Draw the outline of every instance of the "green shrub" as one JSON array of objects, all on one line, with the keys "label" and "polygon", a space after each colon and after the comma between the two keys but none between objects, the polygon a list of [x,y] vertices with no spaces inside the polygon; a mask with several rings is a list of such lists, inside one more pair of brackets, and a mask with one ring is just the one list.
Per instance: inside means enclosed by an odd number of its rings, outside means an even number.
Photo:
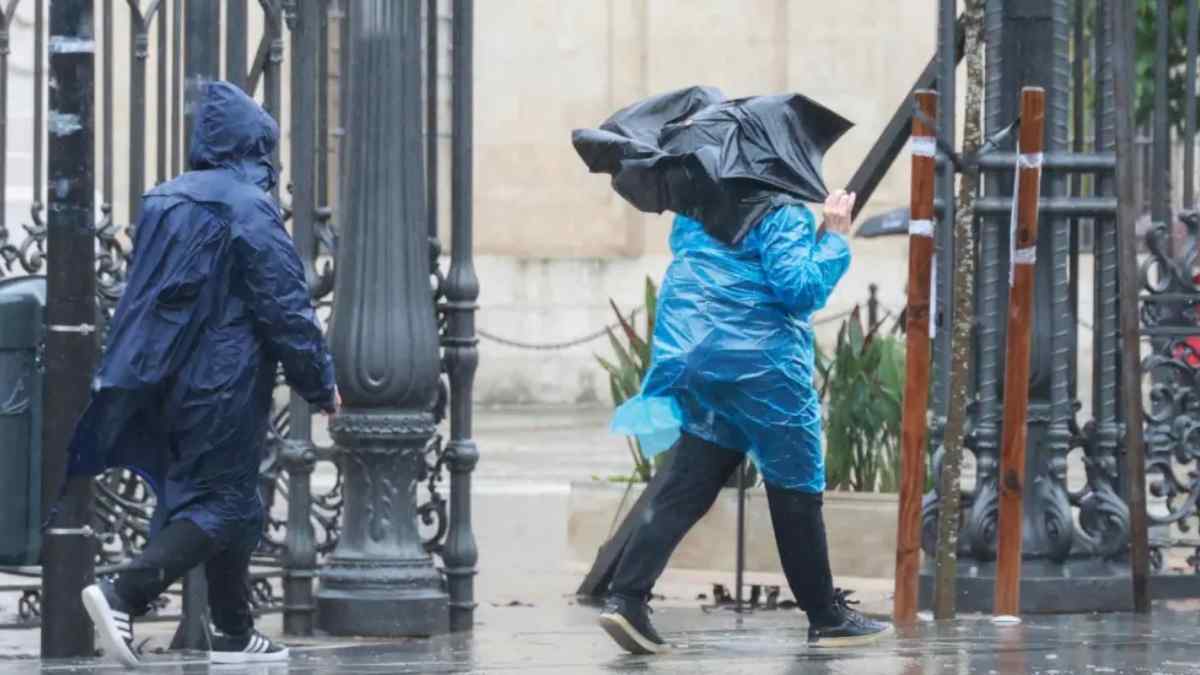
[{"label": "green shrub", "polygon": [[[645,314],[644,334],[639,335],[633,324],[633,314],[625,316],[610,298],[610,303],[620,328],[620,335],[610,328],[606,329],[614,358],[610,360],[597,355],[596,359],[608,374],[613,403],[616,408],[640,392],[643,379],[651,364],[651,349],[658,290],[651,278],[647,277],[645,283],[643,310]],[[660,454],[652,461],[646,458],[637,439],[633,437],[626,437],[633,465],[632,481],[648,482],[666,453]]]},{"label": "green shrub", "polygon": [[816,357],[821,397],[825,404],[826,463],[828,488],[864,492],[893,492],[898,489],[901,410],[904,381],[904,344],[895,337],[880,335],[879,325],[865,329],[857,305],[840,328],[832,357],[827,357],[818,346]]}]

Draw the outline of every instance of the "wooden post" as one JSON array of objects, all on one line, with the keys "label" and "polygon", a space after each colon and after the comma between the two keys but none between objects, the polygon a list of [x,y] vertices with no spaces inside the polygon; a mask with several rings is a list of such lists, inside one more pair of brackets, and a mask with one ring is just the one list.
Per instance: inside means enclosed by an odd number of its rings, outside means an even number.
[{"label": "wooden post", "polygon": [[906,318],[906,375],[902,414],[899,509],[894,602],[894,618],[897,623],[908,623],[916,620],[921,531],[921,511],[925,482],[925,462],[931,353],[930,338],[930,309],[931,265],[934,248],[934,177],[936,148],[933,128],[924,122],[937,118],[938,94],[928,90],[915,92],[915,104],[925,118],[914,115],[912,122],[909,265]]},{"label": "wooden post", "polygon": [[998,557],[993,611],[995,615],[1018,615],[1020,603],[1020,576],[1022,557],[1022,506],[1024,483],[1030,360],[1039,200],[1045,114],[1045,93],[1041,87],[1025,87],[1021,93],[1017,172],[1016,208],[1013,224],[1010,269],[1010,285],[1004,394],[998,530]]},{"label": "wooden post", "polygon": [[[1138,212],[1135,196],[1133,121],[1128,116],[1117,114],[1115,122],[1115,137],[1117,153],[1117,180],[1118,214],[1115,225],[1118,229],[1118,264],[1120,307],[1122,422],[1125,428],[1126,458],[1130,517],[1131,569],[1135,610],[1140,613],[1150,612],[1148,527],[1146,505],[1145,452],[1143,434],[1142,383],[1139,325],[1137,242],[1135,224]],[[1117,111],[1130,110],[1132,105],[1134,38],[1133,8],[1117,2],[1110,13],[1113,48],[1114,102]]]}]

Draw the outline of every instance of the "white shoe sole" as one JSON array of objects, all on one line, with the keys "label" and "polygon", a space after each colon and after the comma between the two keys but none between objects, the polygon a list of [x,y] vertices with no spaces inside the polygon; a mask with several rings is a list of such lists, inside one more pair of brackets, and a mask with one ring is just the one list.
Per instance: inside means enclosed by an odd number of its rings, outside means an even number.
[{"label": "white shoe sole", "polygon": [[82,591],[81,596],[84,607],[92,621],[99,636],[106,654],[111,655],[128,668],[137,668],[140,662],[121,637],[116,624],[111,615],[111,608],[101,589],[96,585],[90,585]]},{"label": "white shoe sole", "polygon": [[209,652],[210,663],[217,665],[236,665],[256,663],[271,663],[288,661],[290,654],[286,648],[278,652],[269,653],[223,652]]},{"label": "white shoe sole", "polygon": [[600,616],[598,623],[624,650],[636,655],[651,655],[664,653],[669,650],[669,646],[658,644],[648,639],[635,629],[623,616],[613,613],[605,613]]},{"label": "white shoe sole", "polygon": [[825,649],[843,648],[850,647],[863,646],[871,644],[893,635],[894,633],[894,626],[888,625],[886,629],[879,632],[866,635],[834,638],[822,638],[817,641],[809,644],[810,648]]}]

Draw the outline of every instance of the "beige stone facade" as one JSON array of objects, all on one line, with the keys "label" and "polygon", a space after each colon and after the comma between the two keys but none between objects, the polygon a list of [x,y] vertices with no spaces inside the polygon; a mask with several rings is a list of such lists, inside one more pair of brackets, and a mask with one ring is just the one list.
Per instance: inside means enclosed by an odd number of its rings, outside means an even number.
[{"label": "beige stone facade", "polygon": [[[717,85],[730,96],[799,91],[827,104],[858,124],[828,155],[825,175],[830,186],[844,186],[935,50],[935,2],[906,0],[850,0],[837,3],[812,0],[477,0],[475,60],[475,248],[482,289],[479,327],[491,336],[543,345],[592,334],[611,320],[609,297],[628,309],[639,304],[644,276],[659,277],[669,260],[666,244],[670,217],[639,214],[613,193],[606,177],[589,175],[570,144],[573,128],[595,125],[614,110],[646,95],[693,84]],[[484,339],[477,391],[481,403],[604,403],[609,391],[592,354],[609,350],[603,339],[565,349],[531,350]],[[113,214],[118,223],[128,220],[128,154],[133,133],[146,135],[147,186],[157,181],[157,28],[176,3],[163,2],[149,34],[146,123],[133,126],[129,103],[130,15],[126,2],[98,3],[98,33],[104,6],[113,6],[115,72]],[[9,91],[7,223],[27,222],[31,198],[32,60],[33,2],[22,2],[13,25]],[[834,316],[865,298],[868,283],[882,286],[881,300],[893,309],[902,303],[905,241],[856,242],[851,274],[823,316]],[[902,159],[888,175],[867,208],[866,215],[908,203],[908,163]],[[449,86],[442,77],[442,237],[448,241]],[[285,38],[281,152],[287,181],[291,103],[287,80],[290,46]],[[250,23],[249,63],[253,58],[263,24],[259,3],[248,0]],[[449,70],[449,0],[442,0],[442,73]],[[97,92],[97,127],[107,127]],[[829,337],[837,324],[828,324],[820,334]],[[336,72],[330,97],[336,107]],[[104,138],[97,134],[97,158]]]},{"label": "beige stone facade", "polygon": [[[476,247],[482,284],[480,326],[491,335],[539,343],[558,342],[589,334],[613,319],[606,301],[612,296],[626,309],[638,305],[644,276],[659,277],[669,260],[666,242],[671,218],[638,213],[613,193],[605,176],[588,175],[569,142],[573,128],[595,125],[616,109],[646,95],[694,84],[715,85],[731,96],[798,91],[827,104],[857,124],[827,156],[826,177],[830,186],[844,186],[935,51],[935,3],[894,0],[857,0],[835,3],[800,0],[482,0],[477,3],[475,166]],[[483,404],[607,402],[608,386],[592,355],[609,351],[604,339],[569,349],[534,352],[484,340],[477,392]],[[880,284],[882,302],[894,308],[902,304],[906,241],[857,241],[850,275],[821,317],[834,317],[867,298],[867,285]],[[864,215],[908,204],[908,164],[902,158],[877,190]],[[834,336],[836,321],[818,330],[826,340]]]},{"label": "beige stone facade", "polygon": [[[484,0],[477,3],[476,122],[477,250],[479,254],[541,258],[625,257],[664,253],[668,219],[638,214],[612,193],[603,177],[588,176],[568,141],[572,128],[595,125],[618,108],[646,95],[694,84],[715,85],[731,96],[794,91],[803,92],[839,111],[857,124],[828,156],[826,173],[829,185],[844,185],[935,50],[934,3],[893,0],[854,0],[838,3],[797,0]],[[907,205],[907,166],[893,171],[872,200],[871,209]]]}]

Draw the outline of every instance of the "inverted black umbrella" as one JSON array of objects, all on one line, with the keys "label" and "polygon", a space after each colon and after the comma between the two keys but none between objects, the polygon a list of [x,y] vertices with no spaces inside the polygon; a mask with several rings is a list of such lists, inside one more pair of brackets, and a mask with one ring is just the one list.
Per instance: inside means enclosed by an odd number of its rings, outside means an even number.
[{"label": "inverted black umbrella", "polygon": [[717,88],[692,87],[645,99],[614,114],[597,129],[575,130],[572,143],[592,173],[611,173],[614,190],[641,211],[659,213],[669,210],[695,218],[714,237],[730,245],[738,243],[770,208],[788,203],[821,202],[829,195],[820,171],[824,152],[853,125],[826,107],[800,94],[764,96],[727,100]]}]

